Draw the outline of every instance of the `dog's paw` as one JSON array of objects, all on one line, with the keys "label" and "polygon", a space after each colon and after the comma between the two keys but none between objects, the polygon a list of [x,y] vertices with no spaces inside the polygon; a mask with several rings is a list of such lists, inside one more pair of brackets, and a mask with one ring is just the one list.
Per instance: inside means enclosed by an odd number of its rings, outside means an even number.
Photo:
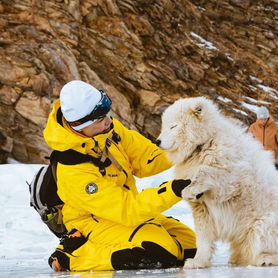
[{"label": "dog's paw", "polygon": [[262,253],[264,254],[259,255],[256,260],[255,263],[256,266],[270,266],[277,265],[278,263],[278,261],[277,254],[270,254]]},{"label": "dog's paw", "polygon": [[190,201],[198,201],[204,194],[204,192],[200,192],[195,190],[197,188],[188,188],[190,189],[184,188],[186,189],[183,189],[181,193],[181,197],[185,200]]},{"label": "dog's paw", "polygon": [[201,260],[197,259],[187,259],[184,265],[185,270],[186,269],[203,268],[207,268],[211,266],[211,263],[208,261]]}]

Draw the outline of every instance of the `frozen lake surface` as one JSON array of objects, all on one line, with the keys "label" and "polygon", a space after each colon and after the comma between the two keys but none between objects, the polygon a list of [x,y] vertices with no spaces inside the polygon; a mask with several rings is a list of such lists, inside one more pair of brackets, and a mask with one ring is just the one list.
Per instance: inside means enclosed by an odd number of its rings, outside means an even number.
[{"label": "frozen lake surface", "polygon": [[[42,223],[39,217],[33,209],[29,207],[29,196],[28,187],[25,181],[31,181],[34,174],[40,166],[38,165],[9,164],[0,166],[0,270],[1,268],[0,277],[11,277],[18,278],[22,277],[37,278],[45,277],[64,278],[68,277],[105,278],[113,277],[117,278],[122,277],[138,278],[143,277],[180,278],[203,278],[207,277],[220,278],[236,278],[240,277],[263,278],[278,278],[278,267],[232,267],[228,265],[229,249],[229,245],[222,243],[218,243],[216,253],[213,258],[213,266],[208,269],[185,270],[177,268],[162,270],[115,271],[93,272],[69,272],[55,273],[49,267],[47,262],[49,255],[53,252],[58,244],[58,239],[48,231],[47,227]],[[181,202],[165,213],[179,219],[190,227],[194,228],[193,218],[189,207],[185,202]],[[139,188],[152,187],[157,186],[165,180],[169,180],[174,176],[171,170],[158,176],[138,181]]]}]

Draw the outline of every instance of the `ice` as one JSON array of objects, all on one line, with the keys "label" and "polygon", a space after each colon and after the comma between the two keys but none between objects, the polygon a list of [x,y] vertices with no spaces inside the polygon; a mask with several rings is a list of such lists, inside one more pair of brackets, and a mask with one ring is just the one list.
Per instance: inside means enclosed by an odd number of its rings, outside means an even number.
[{"label": "ice", "polygon": [[[35,278],[65,278],[69,277],[103,278],[113,277],[118,278],[122,277],[133,278],[149,277],[172,278],[205,278],[209,277],[220,278],[235,278],[239,277],[264,278],[278,278],[278,267],[232,267],[228,265],[229,249],[229,245],[221,242],[217,243],[217,251],[213,258],[213,266],[208,269],[185,270],[177,268],[162,270],[157,269],[153,270],[87,272],[78,273],[76,272],[70,272],[54,273],[49,267],[47,261],[49,256],[58,244],[58,241],[41,221],[37,213],[29,205],[29,196],[28,187],[25,181],[30,182],[35,172],[39,169],[40,165],[8,164],[6,165],[0,165],[0,259],[0,278],[5,278],[9,277],[18,278],[24,277]],[[194,228],[194,224],[190,206],[182,201],[165,213],[174,217]],[[155,187],[164,181],[172,179],[174,174],[173,169],[171,169],[158,176],[138,180],[140,191],[147,187]]]}]

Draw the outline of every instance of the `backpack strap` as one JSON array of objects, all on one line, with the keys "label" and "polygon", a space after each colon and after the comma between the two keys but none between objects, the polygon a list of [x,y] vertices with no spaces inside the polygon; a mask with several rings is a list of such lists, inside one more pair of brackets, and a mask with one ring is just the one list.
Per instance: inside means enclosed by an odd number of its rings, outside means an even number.
[{"label": "backpack strap", "polygon": [[[106,142],[105,150],[104,151],[102,155],[101,160],[102,162],[107,156],[113,164],[117,167],[119,171],[123,171],[124,172],[126,176],[128,176],[125,170],[116,159],[112,154],[109,149],[109,148],[112,144],[112,141],[109,137]],[[114,134],[116,135],[120,138],[118,134],[117,133],[113,133],[114,136]],[[112,138],[113,140],[113,135]],[[119,140],[118,142],[120,142]]]},{"label": "backpack strap", "polygon": [[63,120],[62,122],[63,114],[62,116],[61,106],[57,111],[56,119],[58,123],[62,126],[63,126]]},{"label": "backpack strap", "polygon": [[[108,150],[109,146],[112,144],[111,140],[118,144],[121,140],[120,135],[113,130],[111,139],[107,139],[106,146],[101,158],[96,158],[92,156],[83,154],[73,150],[68,150],[63,152],[57,151],[53,151],[51,154],[50,159],[52,167],[53,174],[55,181],[57,181],[56,170],[57,166],[57,162],[66,165],[74,165],[88,162],[92,163],[99,168],[100,173],[104,176],[106,172],[105,168],[109,166],[113,163],[121,171],[126,171],[122,167],[112,155]],[[63,118],[61,107],[57,111],[56,120],[62,127],[63,125],[62,117]]]},{"label": "backpack strap", "polygon": [[50,162],[51,162],[50,164],[52,172],[53,177],[56,183],[57,183],[57,161],[55,157],[55,154],[52,154],[56,151],[53,151],[50,156]]},{"label": "backpack strap", "polygon": [[92,163],[99,168],[100,171],[103,176],[105,175],[105,168],[111,165],[111,161],[108,157],[103,161],[101,161],[101,158],[96,158],[92,156],[83,154],[76,151],[69,149],[71,150],[63,151],[64,152],[57,151],[53,151],[50,156],[50,160],[55,170],[53,173],[56,173],[57,162],[58,162],[65,165],[73,165],[85,163],[90,162]]},{"label": "backpack strap", "polygon": [[121,139],[120,135],[113,130],[112,135],[112,139],[117,145],[120,141],[121,143]]}]

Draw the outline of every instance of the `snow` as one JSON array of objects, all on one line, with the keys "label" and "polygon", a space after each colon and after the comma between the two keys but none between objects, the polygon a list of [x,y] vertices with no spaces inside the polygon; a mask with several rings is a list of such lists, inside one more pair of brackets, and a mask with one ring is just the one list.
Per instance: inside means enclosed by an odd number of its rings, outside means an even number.
[{"label": "snow", "polygon": [[233,108],[231,109],[233,110],[237,113],[239,113],[245,116],[247,116],[249,115],[245,112],[239,109]]},{"label": "snow", "polygon": [[230,53],[225,53],[226,56],[228,60],[232,61],[233,63],[234,61],[234,59],[232,58]]},{"label": "snow", "polygon": [[[254,104],[250,104],[243,101],[241,101],[241,105],[242,107],[247,109],[254,113],[256,113],[259,107],[263,105],[266,106],[268,106],[270,103],[266,101],[258,100],[248,97],[245,96],[244,98]],[[227,103],[232,103],[232,100],[228,98],[220,96],[219,96],[216,98],[222,102]],[[241,110],[236,108],[231,108],[237,113],[239,113],[245,116],[247,116],[249,115],[245,112]],[[256,89],[258,88],[252,87]],[[259,84],[258,86],[260,86]]]},{"label": "snow", "polygon": [[266,93],[267,93],[273,98],[277,100],[278,98],[278,91],[273,88],[270,87],[262,84],[262,80],[254,76],[249,76],[250,78],[253,82],[257,82],[258,83],[257,86],[256,84],[257,88],[253,86],[249,85],[249,86],[252,91],[256,91],[258,87],[259,89],[260,89]]},{"label": "snow", "polygon": [[207,41],[200,36],[193,32],[190,32],[191,36],[198,40],[201,43],[197,43],[197,46],[211,50],[219,50],[218,48],[214,46],[212,42]]},{"label": "snow", "polygon": [[262,80],[254,76],[251,75],[249,76],[252,81],[257,81],[255,82],[261,83],[262,81]]},{"label": "snow", "polygon": [[254,113],[256,113],[258,109],[258,106],[245,103],[246,102],[241,102],[241,105]]},{"label": "snow", "polygon": [[[5,165],[0,165],[0,234],[0,277],[27,277],[31,278],[52,277],[60,278],[73,277],[103,278],[112,277],[125,277],[136,278],[141,277],[184,278],[188,277],[193,278],[217,277],[225,278],[242,277],[263,278],[277,277],[278,271],[278,267],[247,267],[243,268],[239,267],[232,267],[228,265],[229,248],[228,244],[222,243],[217,243],[217,250],[213,260],[213,266],[208,269],[185,270],[177,268],[162,270],[111,271],[99,272],[86,272],[80,273],[72,272],[54,273],[49,267],[47,261],[49,256],[55,249],[58,244],[58,240],[47,228],[41,221],[39,216],[34,209],[29,206],[29,194],[28,187],[25,181],[31,181],[35,173],[42,165],[8,164]],[[194,228],[194,224],[193,219],[189,205],[182,201],[165,213],[174,217]],[[171,169],[159,175],[137,181],[141,190],[147,187],[155,187],[166,180],[172,179],[174,175],[173,170]]]},{"label": "snow", "polygon": [[250,89],[254,92],[257,91],[257,88],[251,85],[248,85]]},{"label": "snow", "polygon": [[256,100],[256,99],[245,96],[245,100],[246,99],[250,102],[260,105],[266,105],[266,106],[271,104],[271,103],[266,101],[260,100]]},{"label": "snow", "polygon": [[[253,103],[255,104],[250,104],[243,102],[241,102],[241,106],[247,109],[256,114],[259,108],[259,107],[264,106],[268,107],[266,106],[270,105],[270,103],[266,101],[258,101],[249,97],[244,97],[248,100]],[[244,113],[247,115],[245,112]]]},{"label": "snow", "polygon": [[261,100],[260,99],[259,104],[262,105],[267,106],[271,104],[270,102]]},{"label": "snow", "polygon": [[277,99],[278,99],[278,91],[270,87],[260,84],[256,86],[264,91],[264,92],[269,93],[272,98]]},{"label": "snow", "polygon": [[196,7],[202,12],[205,12],[206,10],[206,9],[200,6]]},{"label": "snow", "polygon": [[[248,101],[252,103],[252,104],[241,101],[240,103],[243,108],[247,109],[253,113],[257,114],[256,113],[259,107],[263,106],[267,106],[266,107],[270,105],[270,102],[265,101],[261,100],[256,100],[256,99],[245,96],[243,97]],[[232,103],[232,100],[228,98],[220,96],[218,96],[217,99],[222,102],[227,103]],[[247,117],[248,115],[248,113],[236,108],[232,108],[232,110],[243,115]],[[257,88],[250,85],[249,86],[253,91],[252,87],[253,88],[256,90],[257,90]],[[262,85],[258,85],[258,87],[260,86]],[[272,91],[271,91],[272,93],[274,92]],[[275,96],[272,97],[275,98]]]},{"label": "snow", "polygon": [[225,103],[230,103],[233,101],[230,99],[225,97],[219,96],[216,98]]}]

